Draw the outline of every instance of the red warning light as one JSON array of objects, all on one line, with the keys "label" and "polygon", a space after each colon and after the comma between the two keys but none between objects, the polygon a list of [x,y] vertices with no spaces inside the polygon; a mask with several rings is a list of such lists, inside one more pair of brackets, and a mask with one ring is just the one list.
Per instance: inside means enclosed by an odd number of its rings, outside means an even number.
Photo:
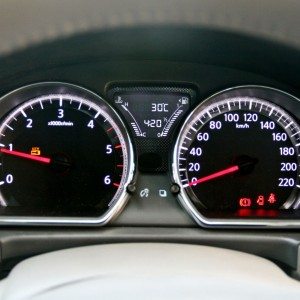
[{"label": "red warning light", "polygon": [[274,204],[277,200],[275,194],[273,193],[272,192],[269,196],[268,201],[270,204]]},{"label": "red warning light", "polygon": [[264,206],[265,202],[265,199],[263,195],[259,195],[256,201],[256,203],[260,206]]},{"label": "red warning light", "polygon": [[251,199],[249,198],[241,198],[239,201],[240,208],[241,207],[250,207],[251,205]]}]

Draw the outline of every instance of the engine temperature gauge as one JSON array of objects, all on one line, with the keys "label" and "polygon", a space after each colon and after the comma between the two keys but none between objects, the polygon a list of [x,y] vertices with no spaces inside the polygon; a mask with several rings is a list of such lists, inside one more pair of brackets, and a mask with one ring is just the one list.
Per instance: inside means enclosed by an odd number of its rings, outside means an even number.
[{"label": "engine temperature gauge", "polygon": [[113,101],[125,118],[130,126],[135,137],[142,138],[167,138],[170,134],[171,131],[190,107],[191,97],[190,91],[186,89],[168,88],[126,88],[114,93],[113,97]]},{"label": "engine temperature gauge", "polygon": [[173,135],[177,126],[189,110],[195,101],[196,93],[193,88],[175,87],[153,87],[122,87],[118,86],[108,90],[108,97],[116,108],[123,116],[128,126],[131,130],[134,140],[138,157],[138,167],[141,172],[166,172],[169,167],[169,156],[173,139]]}]

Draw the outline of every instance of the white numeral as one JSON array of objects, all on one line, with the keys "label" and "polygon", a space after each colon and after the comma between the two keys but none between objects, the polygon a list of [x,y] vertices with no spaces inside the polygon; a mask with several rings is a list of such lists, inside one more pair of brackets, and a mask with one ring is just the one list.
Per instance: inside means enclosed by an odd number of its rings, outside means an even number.
[{"label": "white numeral", "polygon": [[267,121],[265,122],[261,121],[260,124],[262,130],[265,129],[270,130],[274,130],[275,128],[275,122],[271,121]]},{"label": "white numeral", "polygon": [[293,187],[295,183],[294,179],[292,178],[279,178],[279,182],[278,186],[281,187]]},{"label": "white numeral", "polygon": [[209,139],[209,134],[205,132],[206,133],[201,133],[201,132],[197,134],[197,140],[200,141],[208,141]]},{"label": "white numeral", "polygon": [[237,114],[227,113],[229,114],[224,114],[225,122],[238,122],[239,120],[239,115]]},{"label": "white numeral", "polygon": [[107,175],[106,177],[105,175],[104,182],[107,186],[108,185],[112,182],[111,181],[110,175]]},{"label": "white numeral", "polygon": [[6,181],[9,185],[10,184],[13,182],[13,176],[10,174],[9,173],[6,177]]},{"label": "white numeral", "polygon": [[274,141],[286,141],[287,139],[287,134],[285,133],[272,133],[273,142]]},{"label": "white numeral", "polygon": [[196,171],[196,172],[200,170],[200,164],[198,163],[189,163],[189,171],[194,172],[192,171]]},{"label": "white numeral", "polygon": [[190,151],[190,154],[194,156],[201,156],[202,154],[202,149],[199,147],[195,148],[194,146]]},{"label": "white numeral", "polygon": [[94,121],[92,120],[90,120],[87,126],[88,127],[93,129],[94,127]]},{"label": "white numeral", "polygon": [[27,123],[26,127],[28,128],[32,128],[32,126],[33,120],[31,119],[27,119],[27,121],[26,119]]},{"label": "white numeral", "polygon": [[106,154],[111,154],[112,152],[112,145],[108,144],[107,146],[106,144]]},{"label": "white numeral", "polygon": [[281,163],[281,171],[288,171],[286,172],[292,171],[296,171],[297,169],[297,164],[295,163]]},{"label": "white numeral", "polygon": [[222,128],[222,123],[219,121],[210,121],[209,126],[210,129],[212,130],[216,129],[218,130]]},{"label": "white numeral", "polygon": [[244,116],[244,121],[247,122],[257,122],[258,118],[258,115],[256,114],[249,113],[245,113]]},{"label": "white numeral", "polygon": [[295,149],[292,147],[280,147],[280,155],[283,156],[293,156],[295,153]]},{"label": "white numeral", "polygon": [[61,119],[64,117],[64,110],[62,109],[58,109],[58,118]]}]

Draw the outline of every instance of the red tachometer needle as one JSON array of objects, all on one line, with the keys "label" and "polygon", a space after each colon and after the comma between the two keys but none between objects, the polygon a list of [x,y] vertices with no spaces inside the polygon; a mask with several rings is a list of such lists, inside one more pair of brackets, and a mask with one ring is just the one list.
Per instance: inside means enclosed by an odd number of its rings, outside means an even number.
[{"label": "red tachometer needle", "polygon": [[232,166],[223,170],[216,172],[207,176],[201,178],[195,181],[190,182],[189,181],[188,186],[192,186],[208,181],[233,173],[237,172],[240,169],[238,165],[233,165],[235,166]]},{"label": "red tachometer needle", "polygon": [[4,149],[6,148],[1,148],[0,151],[2,153],[27,159],[39,162],[41,163],[50,164],[51,160],[50,158],[38,156],[32,155],[22,152],[12,150]]}]

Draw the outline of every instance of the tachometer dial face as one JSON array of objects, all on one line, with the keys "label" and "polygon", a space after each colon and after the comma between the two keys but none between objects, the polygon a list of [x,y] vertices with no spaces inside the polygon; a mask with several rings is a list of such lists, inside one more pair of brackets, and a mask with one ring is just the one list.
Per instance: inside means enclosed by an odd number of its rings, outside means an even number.
[{"label": "tachometer dial face", "polygon": [[[123,197],[132,169],[130,165],[132,157],[130,145],[126,132],[115,112],[98,96],[74,86],[67,85],[63,92],[58,93],[56,84],[46,85],[47,92],[27,100],[8,113],[2,121],[0,128],[0,150],[1,154],[0,183],[0,202],[4,211],[17,211],[21,215],[29,213],[34,215],[49,216],[67,216],[96,217],[106,213]],[[33,87],[39,90],[40,85]]]},{"label": "tachometer dial face", "polygon": [[180,185],[184,201],[192,203],[198,210],[215,211],[229,211],[236,212],[241,209],[253,209],[274,210],[291,208],[296,205],[299,187],[299,161],[300,129],[295,119],[282,108],[270,101],[249,95],[231,95],[225,97],[222,93],[212,97],[196,108],[189,117],[181,131],[177,144],[174,156],[174,177]]}]

